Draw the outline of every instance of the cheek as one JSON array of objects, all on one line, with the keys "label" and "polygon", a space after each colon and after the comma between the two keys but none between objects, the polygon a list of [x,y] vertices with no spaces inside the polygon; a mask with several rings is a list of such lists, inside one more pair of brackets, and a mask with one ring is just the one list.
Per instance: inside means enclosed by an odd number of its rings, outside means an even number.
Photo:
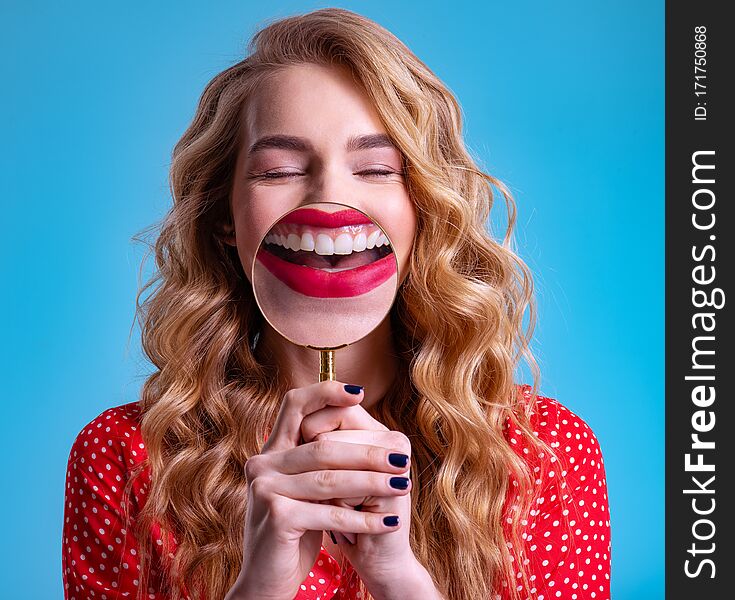
[{"label": "cheek", "polygon": [[413,249],[413,242],[417,225],[417,218],[415,206],[407,194],[400,203],[392,204],[397,208],[386,215],[387,220],[384,226],[387,230],[396,251],[400,270],[401,279],[405,278],[407,271],[410,255]]},{"label": "cheek", "polygon": [[405,231],[407,247],[411,247],[414,239],[417,228],[417,216],[415,207],[412,202],[407,210],[405,217],[406,224]]},{"label": "cheek", "polygon": [[[236,208],[233,215],[235,223],[237,248],[242,268],[250,281],[252,263],[260,242],[270,228],[271,224],[277,220],[284,211],[241,209]],[[253,207],[258,206],[252,202],[249,206]]]}]

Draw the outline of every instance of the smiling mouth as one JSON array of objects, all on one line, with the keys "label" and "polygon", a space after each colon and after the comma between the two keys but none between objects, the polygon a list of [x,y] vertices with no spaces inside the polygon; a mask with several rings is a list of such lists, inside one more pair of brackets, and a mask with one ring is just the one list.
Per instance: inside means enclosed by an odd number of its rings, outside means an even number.
[{"label": "smiling mouth", "polygon": [[266,244],[265,249],[272,254],[290,263],[330,272],[335,272],[352,269],[372,263],[391,253],[390,246],[385,246],[375,249],[352,253],[348,255],[332,255],[328,256],[316,254],[312,251],[297,250],[293,251],[274,244]]},{"label": "smiling mouth", "polygon": [[384,284],[397,274],[397,263],[394,251],[385,233],[373,223],[337,224],[339,212],[328,217],[332,222],[326,227],[326,218],[320,216],[320,223],[289,222],[280,222],[267,234],[256,256],[258,263],[294,292],[314,298],[349,298],[366,294]]},{"label": "smiling mouth", "polygon": [[393,250],[386,236],[375,226],[356,225],[330,229],[307,227],[298,227],[278,228],[265,237],[264,249],[274,256],[293,264],[329,272],[345,271],[371,264],[392,253]]}]

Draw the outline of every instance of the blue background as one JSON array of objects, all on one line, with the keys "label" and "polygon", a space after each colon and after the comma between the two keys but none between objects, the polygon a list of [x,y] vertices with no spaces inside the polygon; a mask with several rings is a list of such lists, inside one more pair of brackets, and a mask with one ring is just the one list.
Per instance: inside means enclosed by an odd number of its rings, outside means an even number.
[{"label": "blue background", "polygon": [[[137,327],[129,340],[142,247],[131,242],[133,234],[162,217],[170,203],[166,178],[171,149],[190,121],[199,95],[209,78],[239,59],[252,32],[266,19],[329,5],[316,2],[267,2],[46,3],[4,1],[1,9],[2,223],[3,404],[7,420],[2,453],[6,474],[3,489],[2,596],[9,598],[62,599],[60,555],[65,466],[71,443],[82,426],[108,407],[135,400],[149,368],[141,356]],[[605,456],[613,524],[613,598],[663,599],[663,252],[664,2],[622,1],[599,3],[563,0],[558,2],[337,2],[370,17],[394,32],[456,92],[465,114],[467,142],[483,166],[510,186],[519,205],[518,249],[536,275],[540,315],[534,347],[543,371],[542,390],[580,414],[597,433]]]}]

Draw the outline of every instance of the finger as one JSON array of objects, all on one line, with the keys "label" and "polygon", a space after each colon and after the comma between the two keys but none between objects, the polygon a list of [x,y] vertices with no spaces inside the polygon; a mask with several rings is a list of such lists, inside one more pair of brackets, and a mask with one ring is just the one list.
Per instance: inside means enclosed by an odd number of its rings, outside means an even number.
[{"label": "finger", "polygon": [[289,475],[278,475],[267,478],[260,487],[262,492],[283,496],[293,499],[314,501],[375,495],[380,496],[396,496],[410,494],[411,480],[405,476],[365,471],[343,470],[323,470]]},{"label": "finger", "polygon": [[[402,432],[392,431],[338,430],[317,435],[317,442],[330,440],[336,442],[342,440],[359,446],[358,442],[363,442],[369,445],[381,446],[387,448],[393,445],[396,449],[387,451],[389,455],[393,455],[393,461],[396,466],[396,473],[407,477],[411,466],[410,462],[411,448],[410,440]],[[375,506],[367,502],[367,496],[336,499],[332,503],[353,508],[363,505],[369,509]],[[386,500],[392,500],[394,496],[381,496]]]},{"label": "finger", "polygon": [[[401,503],[406,499],[399,497],[375,496],[370,495],[363,498],[361,503],[353,506],[353,510],[368,512],[386,512],[390,511],[394,514],[401,514]],[[335,500],[338,506],[342,506],[341,502],[345,502],[345,500]],[[344,508],[350,508],[348,505]]]},{"label": "finger", "polygon": [[[360,510],[361,504],[369,497],[354,497],[356,498],[337,499],[330,501],[333,505],[345,507],[345,508],[355,510]],[[356,542],[356,534],[352,533],[341,533],[337,532],[337,537],[344,537],[349,545],[354,545]]]},{"label": "finger", "polygon": [[345,407],[327,407],[312,413],[303,419],[301,425],[301,435],[305,442],[311,442],[318,434],[339,429],[362,430],[375,430],[388,431],[387,427],[375,419],[360,405]]},{"label": "finger", "polygon": [[[338,538],[340,539],[345,538],[349,544],[354,544],[356,540],[356,535],[348,533],[333,532],[332,530],[327,530],[328,533],[332,540],[334,544],[339,544]],[[330,505],[332,501],[326,500],[322,500],[317,503]],[[351,508],[353,507],[341,504],[334,504],[340,506],[347,508]],[[356,503],[360,501],[360,499],[355,499]]]},{"label": "finger", "polygon": [[354,545],[356,542],[356,534],[348,533],[342,533],[338,532],[335,534],[339,537],[344,538],[346,542],[350,545]]},{"label": "finger", "polygon": [[333,430],[335,431],[323,432],[317,435],[314,441],[329,440],[336,442],[342,442],[378,446],[405,454],[411,457],[411,444],[409,438],[404,434],[398,431],[392,430],[385,431],[367,430]]},{"label": "finger", "polygon": [[255,469],[262,469],[263,473],[270,470],[289,475],[315,471],[344,469],[392,473],[404,472],[407,468],[410,458],[400,448],[387,448],[383,446],[331,440],[325,438],[287,450],[265,454],[254,460],[263,463]]},{"label": "finger", "polygon": [[[385,496],[369,496],[363,499],[362,503],[356,506],[352,507],[352,511],[359,512],[385,514],[392,514],[398,516],[400,521],[406,524],[410,523],[411,511],[411,498],[407,495],[405,496],[395,496],[391,497]],[[338,506],[342,506],[341,501],[337,500],[332,502]],[[346,532],[342,534],[351,537]],[[348,505],[347,510],[351,509]]]},{"label": "finger", "polygon": [[306,531],[331,531],[343,533],[361,533],[380,534],[395,531],[400,527],[400,523],[395,526],[386,525],[383,521],[384,517],[395,516],[395,512],[382,514],[374,512],[368,513],[326,504],[299,501],[285,497],[279,499],[275,509],[270,512],[274,519],[281,522],[280,526],[284,529],[291,528],[294,533],[301,534]]},{"label": "finger", "polygon": [[[398,516],[400,521],[409,522],[410,518],[410,498],[407,496],[367,496],[362,498],[335,499],[330,502],[334,505],[350,510],[386,514],[390,513]],[[349,545],[355,545],[357,537],[356,534],[344,532],[335,536],[338,538],[343,535]]]},{"label": "finger", "polygon": [[301,434],[300,429],[302,420],[305,416],[330,405],[343,407],[355,405],[363,400],[364,394],[362,388],[358,394],[349,393],[342,382],[327,380],[287,391],[283,398],[282,404],[272,430],[261,452],[278,451],[298,446],[301,440]]}]

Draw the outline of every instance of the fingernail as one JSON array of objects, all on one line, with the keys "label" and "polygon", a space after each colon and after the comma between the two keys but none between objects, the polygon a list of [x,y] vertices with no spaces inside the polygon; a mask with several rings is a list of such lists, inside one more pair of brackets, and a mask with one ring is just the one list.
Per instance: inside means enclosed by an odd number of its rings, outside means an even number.
[{"label": "fingernail", "polygon": [[384,517],[383,522],[386,526],[397,526],[399,522],[399,517],[397,516],[386,516],[388,517]]},{"label": "fingernail", "polygon": [[334,535],[331,530],[328,532],[332,540],[335,545],[338,545],[338,543]]},{"label": "fingernail", "polygon": [[396,489],[407,489],[409,483],[409,479],[405,477],[390,477],[390,486]]},{"label": "fingernail", "polygon": [[392,466],[399,467],[406,467],[409,458],[407,455],[398,453],[390,453],[388,459],[389,457],[389,462]]},{"label": "fingernail", "polygon": [[345,384],[344,387],[345,391],[346,391],[351,394],[357,395],[358,394],[363,390],[363,386],[354,385],[350,384]]}]

